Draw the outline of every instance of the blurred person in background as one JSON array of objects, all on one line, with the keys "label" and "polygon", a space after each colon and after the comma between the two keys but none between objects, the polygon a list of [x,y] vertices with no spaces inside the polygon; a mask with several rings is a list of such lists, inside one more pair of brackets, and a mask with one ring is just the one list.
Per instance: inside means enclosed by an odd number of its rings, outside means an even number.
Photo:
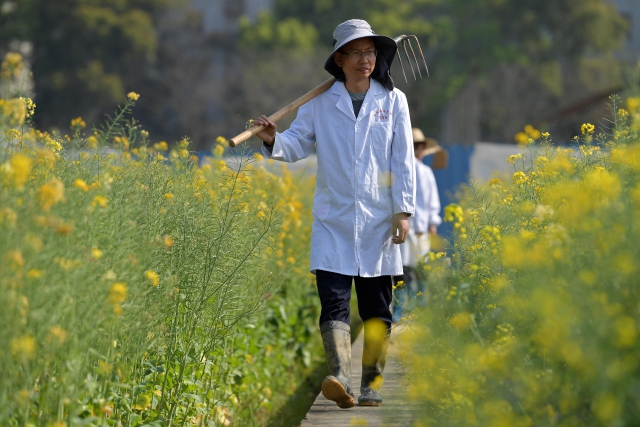
[{"label": "blurred person in background", "polygon": [[436,181],[432,169],[422,162],[429,148],[434,147],[438,144],[434,139],[426,138],[420,128],[413,128],[412,132],[414,147],[414,160],[416,180],[416,194],[415,215],[409,219],[410,227],[405,243],[401,245],[401,252],[403,264],[403,274],[394,278],[395,284],[393,315],[393,322],[400,322],[404,307],[408,301],[420,296],[419,303],[424,303],[424,294],[426,290],[426,272],[417,267],[422,258],[429,253],[430,249],[431,238],[437,235],[437,227],[443,222],[439,214],[441,207]]},{"label": "blurred person in background", "polygon": [[263,150],[265,157],[286,162],[294,162],[307,157],[316,147],[318,167],[314,200],[310,269],[316,276],[317,289],[321,302],[320,329],[330,374],[322,383],[322,394],[343,409],[356,405],[350,383],[351,371],[350,299],[353,281],[358,295],[358,311],[365,324],[361,382],[358,402],[360,406],[379,406],[382,402],[380,390],[391,328],[392,276],[402,274],[402,262],[399,245],[405,241],[409,226],[408,218],[414,213],[415,173],[409,111],[406,96],[394,86],[389,70],[397,49],[395,41],[388,37],[375,34],[366,21],[353,19],[338,25],[334,32],[334,49],[324,68],[337,79],[333,86],[300,108],[296,118],[289,129],[281,133],[265,115],[260,117],[253,123],[267,128],[256,135],[264,141]]}]

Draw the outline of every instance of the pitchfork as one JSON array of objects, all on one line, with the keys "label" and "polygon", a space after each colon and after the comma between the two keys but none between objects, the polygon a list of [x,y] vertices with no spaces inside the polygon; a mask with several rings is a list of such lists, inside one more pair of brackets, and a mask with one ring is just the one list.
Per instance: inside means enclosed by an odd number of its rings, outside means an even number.
[{"label": "pitchfork", "polygon": [[[407,81],[405,70],[401,57],[400,46],[402,46],[408,62],[410,66],[415,80],[417,80],[413,63],[417,68],[419,77],[422,78],[420,70],[420,65],[410,40],[416,41],[418,52],[422,57],[428,77],[429,73],[426,61],[417,38],[415,35],[401,35],[393,39],[399,46],[397,52],[399,60],[405,80]],[[272,122],[276,122],[312,99],[329,89],[336,81],[335,76],[327,80],[301,97],[297,99],[285,107],[267,118]],[[229,145],[234,147],[260,132],[266,127],[262,126],[255,126],[243,132],[230,140]],[[414,62],[411,61],[411,57],[408,52],[407,45],[409,46]]]}]

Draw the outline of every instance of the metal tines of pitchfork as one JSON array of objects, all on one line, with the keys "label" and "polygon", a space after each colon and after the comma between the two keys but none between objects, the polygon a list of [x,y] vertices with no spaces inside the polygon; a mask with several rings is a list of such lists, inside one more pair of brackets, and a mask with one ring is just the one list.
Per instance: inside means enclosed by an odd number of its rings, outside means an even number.
[{"label": "metal tines of pitchfork", "polygon": [[398,45],[398,49],[397,53],[406,83],[407,81],[408,83],[405,71],[401,56],[400,46],[402,46],[413,74],[415,80],[417,80],[413,64],[410,57],[407,49],[407,45],[408,45],[413,57],[413,61],[415,62],[419,76],[422,78],[422,75],[420,71],[420,64],[416,56],[415,52],[411,43],[411,39],[416,42],[419,53],[422,57],[428,77],[429,75],[428,68],[425,57],[420,46],[420,43],[415,35],[401,35],[393,39]]}]

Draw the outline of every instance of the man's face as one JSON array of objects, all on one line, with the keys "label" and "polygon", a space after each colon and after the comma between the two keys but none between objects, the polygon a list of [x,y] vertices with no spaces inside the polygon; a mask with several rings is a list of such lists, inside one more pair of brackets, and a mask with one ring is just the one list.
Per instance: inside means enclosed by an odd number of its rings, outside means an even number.
[{"label": "man's face", "polygon": [[[369,38],[362,38],[350,42],[343,46],[339,51],[334,54],[334,59],[337,65],[342,68],[347,81],[352,81],[368,79],[375,67],[376,61],[376,57],[370,54],[376,50],[373,40]],[[356,52],[360,52],[360,55],[354,54]],[[370,55],[362,54],[366,52]]]},{"label": "man's face", "polygon": [[414,143],[414,154],[416,158],[421,159],[422,154],[426,149],[426,143],[420,142],[422,143]]}]

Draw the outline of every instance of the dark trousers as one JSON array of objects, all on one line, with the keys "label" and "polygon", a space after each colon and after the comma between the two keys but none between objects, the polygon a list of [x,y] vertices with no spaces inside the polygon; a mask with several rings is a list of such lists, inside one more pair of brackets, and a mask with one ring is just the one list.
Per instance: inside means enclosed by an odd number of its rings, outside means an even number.
[{"label": "dark trousers", "polygon": [[316,270],[316,277],[317,288],[321,303],[320,325],[328,321],[341,321],[350,325],[350,303],[352,283],[354,280],[358,301],[358,308],[359,314],[363,321],[373,318],[378,318],[387,324],[387,328],[391,326],[392,318],[390,307],[392,300],[392,283],[391,276],[367,277],[351,276],[320,270]]}]

